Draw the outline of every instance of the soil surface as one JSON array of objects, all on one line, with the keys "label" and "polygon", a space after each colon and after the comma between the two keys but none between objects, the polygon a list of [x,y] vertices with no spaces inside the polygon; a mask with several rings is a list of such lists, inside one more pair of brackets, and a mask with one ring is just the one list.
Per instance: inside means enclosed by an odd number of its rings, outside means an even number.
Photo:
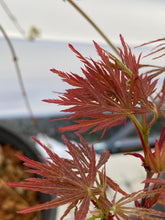
[{"label": "soil surface", "polygon": [[17,182],[24,181],[26,177],[27,178],[32,176],[33,175],[26,172],[25,173],[25,169],[21,161],[17,158],[16,154],[23,154],[22,151],[13,149],[12,145],[6,145],[2,146],[1,144],[0,147],[0,219],[5,220],[41,220],[41,213],[39,212],[35,213],[23,214],[17,214],[16,211],[21,210],[30,206],[40,203],[39,194],[38,192],[24,190],[23,188],[12,188],[6,185],[6,182]]}]

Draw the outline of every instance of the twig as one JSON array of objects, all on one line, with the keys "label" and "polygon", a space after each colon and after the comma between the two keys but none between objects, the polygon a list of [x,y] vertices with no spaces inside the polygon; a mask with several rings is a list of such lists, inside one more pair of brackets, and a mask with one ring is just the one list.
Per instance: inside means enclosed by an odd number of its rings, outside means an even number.
[{"label": "twig", "polygon": [[4,0],[0,0],[0,3],[6,13],[13,23],[17,29],[21,34],[21,36],[22,34],[24,38],[25,36],[25,31],[24,30],[18,22],[16,18],[13,14],[9,8],[6,4]]},{"label": "twig", "polygon": [[71,0],[67,0],[83,17],[94,27],[94,28],[104,39],[108,44],[114,51],[119,57],[120,55],[120,54],[116,47],[114,45],[109,39],[98,26],[94,23],[92,19],[90,18],[89,17],[76,3]]},{"label": "twig", "polygon": [[15,52],[14,48],[7,34],[2,26],[3,25],[0,25],[0,29],[10,49],[13,59],[15,66],[16,71],[18,78],[19,83],[22,93],[25,103],[27,109],[29,113],[30,117],[36,128],[40,133],[42,133],[40,128],[35,117],[34,117],[32,109],[30,105],[30,103],[25,89],[23,81],[22,76],[19,65],[18,64],[18,59]]}]

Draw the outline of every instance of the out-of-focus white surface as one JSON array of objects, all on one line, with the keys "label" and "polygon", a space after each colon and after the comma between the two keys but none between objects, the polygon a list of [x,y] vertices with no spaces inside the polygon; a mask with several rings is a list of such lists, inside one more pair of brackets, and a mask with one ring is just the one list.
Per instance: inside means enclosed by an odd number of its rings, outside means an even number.
[{"label": "out-of-focus white surface", "polygon": [[[47,136],[48,135],[38,134],[36,138],[42,143],[46,145],[48,147],[55,153],[59,155],[61,157],[68,158],[68,155],[70,155],[66,152],[67,148],[65,145],[58,141],[54,139]],[[47,158],[49,157],[48,155],[42,147],[37,143],[35,144],[37,145],[35,145],[38,151],[39,151],[43,158]]]},{"label": "out-of-focus white surface", "polygon": [[[118,41],[118,37],[121,32],[130,42],[144,41],[162,37],[164,36],[165,8],[165,0],[74,0],[98,25],[113,41]],[[42,37],[45,39],[72,40],[87,41],[89,42],[93,40],[102,41],[102,39],[96,31],[87,22],[67,1],[59,0],[50,0],[46,1],[42,0],[32,0],[26,1],[14,0],[7,0],[5,1],[8,6],[26,32],[29,30],[32,25],[36,26],[42,33]],[[16,36],[20,36],[20,35],[2,8],[0,6],[0,15],[1,25],[3,25],[9,35]]]},{"label": "out-of-focus white surface", "polygon": [[[0,4],[0,16],[1,24],[11,39],[17,56],[28,97],[33,111],[36,116],[40,115],[59,114],[62,107],[56,105],[44,103],[40,100],[47,98],[57,98],[58,94],[51,91],[63,92],[68,86],[58,77],[49,71],[53,67],[64,71],[80,73],[82,65],[70,50],[67,44],[72,43],[83,55],[94,58],[96,54],[92,41],[100,42],[104,42],[101,36],[87,22],[67,1],[57,0],[39,1],[41,0],[32,1],[6,0],[5,2],[23,28],[27,33],[32,24],[42,31],[40,40],[34,42],[30,42],[24,40],[3,9]],[[89,0],[74,1],[88,14],[117,46],[120,45],[119,40],[119,34],[122,33],[127,43],[132,43],[143,42],[159,38],[164,36],[164,32],[165,10],[165,1],[161,0]],[[0,101],[1,105],[0,112],[0,117],[15,117],[28,115],[18,81],[11,54],[7,44],[0,31]],[[107,45],[103,48],[110,49]]]},{"label": "out-of-focus white surface", "polygon": [[[58,92],[64,92],[68,87],[68,85],[62,81],[60,77],[50,71],[51,68],[55,68],[60,70],[69,72],[71,71],[80,74],[82,65],[74,53],[70,50],[68,46],[68,42],[58,41],[46,41],[41,40],[33,42],[30,42],[26,40],[16,39],[12,39],[13,46],[14,46],[21,72],[25,88],[33,111],[36,116],[41,115],[55,114],[59,114],[59,112],[63,107],[53,104],[49,104],[41,101],[44,99],[56,98],[60,95],[57,93],[53,93],[53,91]],[[7,117],[9,116],[14,117],[29,115],[28,114],[18,80],[14,64],[9,48],[4,39],[0,38],[0,101],[1,105],[0,112],[0,117]],[[76,43],[72,42],[76,49],[80,50],[85,56],[91,56],[92,58],[96,57],[96,52],[92,42],[90,43]]]}]

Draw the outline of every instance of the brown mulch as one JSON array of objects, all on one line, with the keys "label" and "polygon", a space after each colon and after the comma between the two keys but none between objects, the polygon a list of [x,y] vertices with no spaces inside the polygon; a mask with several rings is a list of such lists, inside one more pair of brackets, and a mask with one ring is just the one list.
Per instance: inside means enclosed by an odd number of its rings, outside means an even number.
[{"label": "brown mulch", "polygon": [[22,188],[12,188],[6,185],[5,182],[18,182],[22,181],[26,178],[27,178],[33,175],[32,174],[26,173],[21,161],[16,157],[16,154],[23,154],[22,151],[16,150],[11,146],[9,145],[1,146],[0,144],[0,219],[5,220],[41,220],[41,213],[39,212],[35,213],[23,214],[17,214],[16,211],[21,210],[30,206],[40,203],[39,199],[39,195],[38,192],[29,191],[25,190]]}]

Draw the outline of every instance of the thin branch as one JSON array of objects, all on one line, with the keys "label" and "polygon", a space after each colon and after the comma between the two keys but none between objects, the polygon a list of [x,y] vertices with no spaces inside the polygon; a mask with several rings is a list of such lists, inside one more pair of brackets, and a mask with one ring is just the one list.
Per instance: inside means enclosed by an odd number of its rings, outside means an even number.
[{"label": "thin branch", "polygon": [[90,18],[89,17],[76,3],[71,0],[67,0],[82,16],[83,16],[94,28],[104,39],[108,44],[120,58],[120,54],[116,47],[114,45],[109,39],[98,26],[94,23],[92,19]]},{"label": "thin branch", "polygon": [[13,23],[17,29],[21,34],[21,36],[22,34],[24,38],[25,36],[25,31],[24,30],[18,22],[16,18],[11,11],[7,5],[4,0],[0,0],[0,3],[2,7],[6,13]]},{"label": "thin branch", "polygon": [[19,65],[18,64],[18,59],[15,52],[14,48],[7,34],[2,26],[3,25],[0,25],[0,29],[8,45],[11,52],[12,56],[15,66],[16,71],[18,78],[19,83],[22,93],[25,103],[27,109],[29,113],[31,119],[38,131],[42,133],[40,128],[35,117],[34,117],[32,109],[30,105],[30,103],[25,89],[23,81],[22,76]]}]

